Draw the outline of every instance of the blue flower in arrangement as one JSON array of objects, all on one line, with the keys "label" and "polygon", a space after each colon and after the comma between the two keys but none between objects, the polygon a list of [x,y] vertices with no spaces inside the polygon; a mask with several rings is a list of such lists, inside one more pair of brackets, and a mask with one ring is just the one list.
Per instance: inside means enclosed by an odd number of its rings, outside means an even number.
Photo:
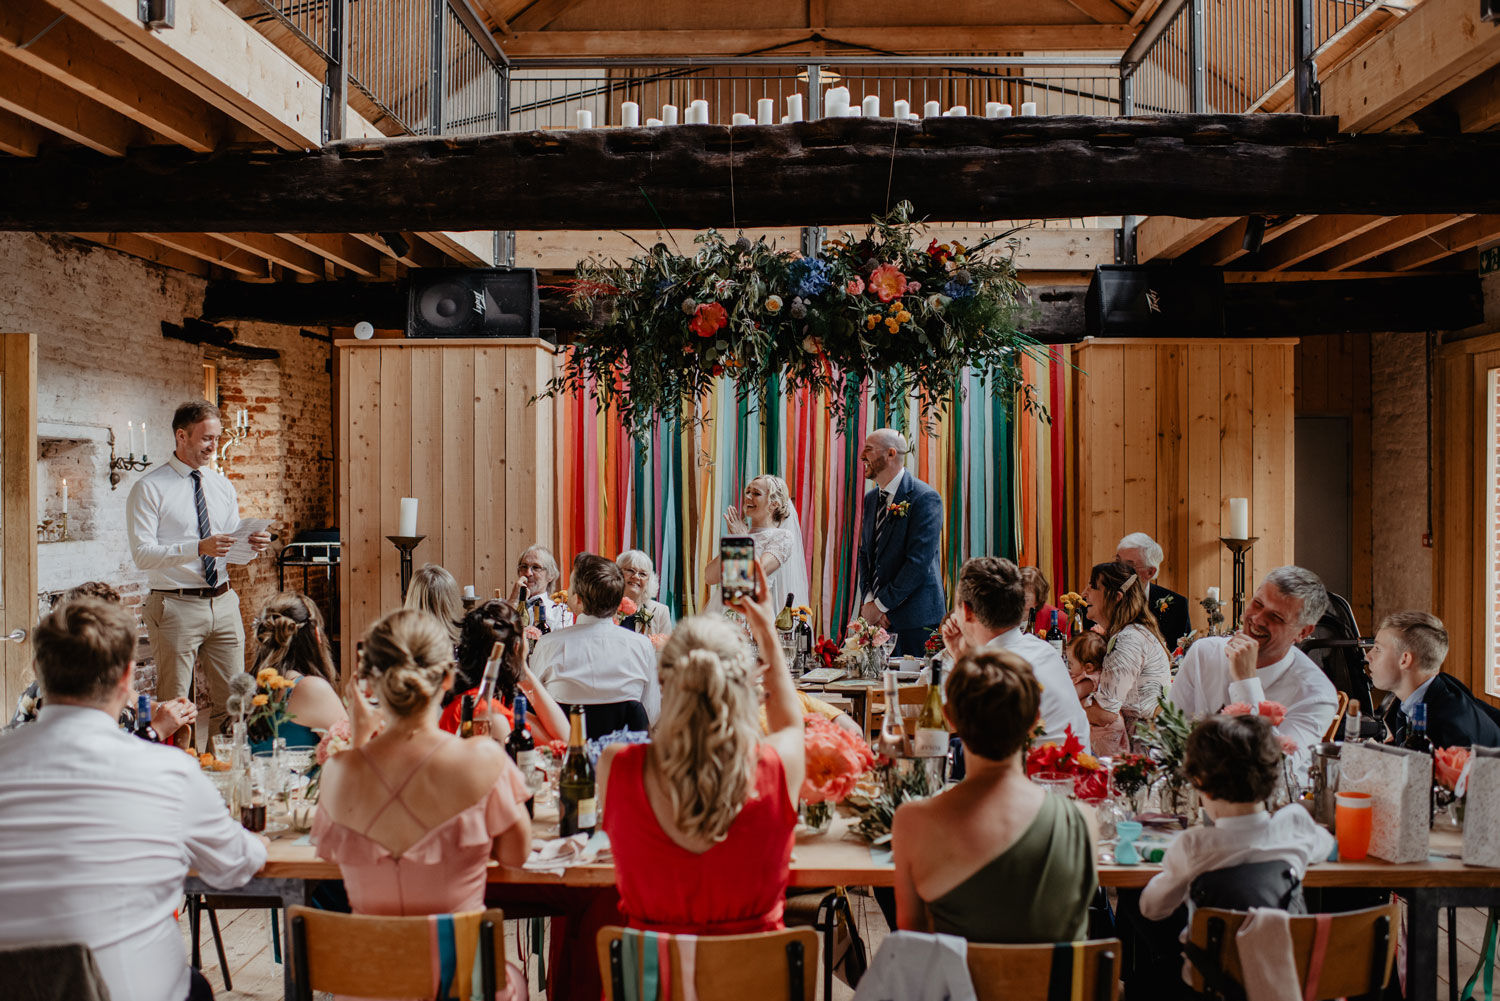
[{"label": "blue flower in arrangement", "polygon": [[961,299],[973,296],[975,293],[975,286],[971,284],[963,283],[955,279],[949,281],[943,288],[943,293],[952,299]]},{"label": "blue flower in arrangement", "polygon": [[792,262],[788,269],[788,278],[792,291],[796,296],[809,297],[815,296],[827,290],[831,284],[829,263],[819,258],[803,257]]}]

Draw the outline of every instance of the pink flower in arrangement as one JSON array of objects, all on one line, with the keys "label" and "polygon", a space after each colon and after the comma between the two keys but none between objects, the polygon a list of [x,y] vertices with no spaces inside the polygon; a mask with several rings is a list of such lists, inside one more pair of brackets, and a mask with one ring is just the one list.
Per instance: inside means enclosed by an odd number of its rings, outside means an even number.
[{"label": "pink flower in arrangement", "polygon": [[1278,740],[1283,754],[1290,756],[1294,755],[1300,750],[1299,746],[1295,740],[1289,736],[1279,735]]},{"label": "pink flower in arrangement", "polygon": [[873,645],[880,646],[886,643],[890,638],[889,633],[883,628],[878,628],[873,639]]},{"label": "pink flower in arrangement", "polygon": [[1220,712],[1227,715],[1257,715],[1266,717],[1273,726],[1279,726],[1285,718],[1287,712],[1285,707],[1279,703],[1268,701],[1260,701],[1254,708],[1246,703],[1237,702],[1225,705]]},{"label": "pink flower in arrangement", "polygon": [[845,730],[822,716],[810,714],[804,718],[804,734],[806,769],[800,797],[806,803],[839,802],[853,792],[861,776],[874,764],[874,757],[866,743],[855,734]]},{"label": "pink flower in arrangement", "polygon": [[1221,714],[1230,715],[1250,715],[1252,712],[1251,707],[1246,703],[1233,703],[1227,704],[1220,710]]},{"label": "pink flower in arrangement", "polygon": [[326,764],[328,758],[347,749],[352,746],[352,731],[348,720],[339,720],[332,725],[324,735],[317,746],[315,753],[317,763],[321,765]]},{"label": "pink flower in arrangement", "polygon": [[856,276],[848,280],[846,284],[846,289],[849,295],[859,295],[863,293],[865,289],[865,284],[862,278]]},{"label": "pink flower in arrangement", "polygon": [[627,617],[636,613],[638,609],[637,602],[625,596],[621,601],[619,608],[619,615],[622,617]]},{"label": "pink flower in arrangement", "polygon": [[1435,748],[1433,753],[1435,778],[1444,788],[1450,791],[1455,790],[1457,782],[1470,756],[1470,749],[1459,747]]},{"label": "pink flower in arrangement", "polygon": [[540,640],[542,634],[539,628],[533,625],[529,625],[524,628],[523,634],[528,642],[534,643]]},{"label": "pink flower in arrangement", "polygon": [[907,283],[906,290],[908,294],[915,294],[919,292],[922,286],[920,282],[916,281],[908,281]]},{"label": "pink flower in arrangement", "polygon": [[876,267],[870,276],[869,283],[870,290],[884,303],[888,303],[906,293],[908,288],[907,278],[896,266],[887,264]]}]

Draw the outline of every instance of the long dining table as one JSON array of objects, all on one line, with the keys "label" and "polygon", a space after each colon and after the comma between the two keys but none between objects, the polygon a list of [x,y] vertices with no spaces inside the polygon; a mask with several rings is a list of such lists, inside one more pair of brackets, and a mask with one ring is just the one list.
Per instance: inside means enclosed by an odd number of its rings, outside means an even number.
[{"label": "long dining table", "polygon": [[[1439,909],[1456,906],[1500,906],[1500,869],[1466,866],[1460,860],[1462,840],[1456,832],[1434,831],[1427,861],[1399,865],[1375,859],[1318,863],[1308,870],[1304,886],[1387,889],[1397,891],[1408,905],[1407,935],[1408,997],[1418,1001],[1436,1001]],[[862,886],[893,887],[895,871],[886,853],[876,853],[852,832],[852,818],[837,813],[830,828],[824,833],[798,832],[791,861],[790,884],[794,887]],[[283,833],[272,837],[265,867],[245,886],[227,891],[207,886],[193,874],[188,877],[186,892],[224,896],[277,897],[282,901],[284,923],[287,906],[308,904],[314,883],[341,878],[338,865],[317,858],[315,849],[301,833]],[[560,874],[504,868],[491,862],[488,879],[491,884],[535,884],[584,888],[614,885],[614,865],[602,862],[570,866]],[[1143,862],[1136,865],[1099,864],[1099,884],[1113,889],[1143,888],[1161,866]],[[542,806],[536,827],[539,838],[552,833]],[[289,971],[286,980],[287,999],[294,997]]]}]

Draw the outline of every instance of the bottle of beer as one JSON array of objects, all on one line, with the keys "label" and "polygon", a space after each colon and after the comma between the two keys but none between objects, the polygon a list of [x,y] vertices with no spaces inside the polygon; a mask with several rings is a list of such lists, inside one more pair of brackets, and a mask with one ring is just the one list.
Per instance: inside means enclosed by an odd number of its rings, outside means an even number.
[{"label": "bottle of beer", "polygon": [[917,721],[914,754],[918,757],[942,757],[948,753],[950,736],[942,709],[941,676],[941,657],[933,656],[930,660],[930,683],[926,699]]},{"label": "bottle of beer", "polygon": [[1058,624],[1058,609],[1053,609],[1051,615],[1051,622],[1044,639],[1055,649],[1059,656],[1063,656],[1064,638]]},{"label": "bottle of beer", "polygon": [[559,835],[565,837],[579,833],[592,834],[597,824],[595,771],[584,747],[584,719],[582,707],[575,705],[570,709],[570,734],[567,749],[559,776],[559,796],[560,802]]},{"label": "bottle of beer", "polygon": [[883,676],[883,684],[885,707],[881,730],[875,748],[876,754],[892,759],[911,757],[911,753],[906,734],[900,706],[897,671],[886,670]]},{"label": "bottle of beer", "polygon": [[535,798],[534,779],[537,769],[536,753],[534,740],[526,724],[528,704],[525,696],[517,694],[514,700],[513,709],[513,726],[505,745],[506,752],[517,765],[533,794],[526,802],[528,816],[534,816],[534,806]]},{"label": "bottle of beer", "polygon": [[150,696],[146,694],[138,694],[136,716],[134,727],[134,734],[143,739],[153,742],[160,742],[161,738],[154,730],[151,725],[151,717]]},{"label": "bottle of beer", "polygon": [[466,694],[462,697],[459,736],[464,739],[472,738],[474,731],[474,714],[475,698],[473,694]]}]

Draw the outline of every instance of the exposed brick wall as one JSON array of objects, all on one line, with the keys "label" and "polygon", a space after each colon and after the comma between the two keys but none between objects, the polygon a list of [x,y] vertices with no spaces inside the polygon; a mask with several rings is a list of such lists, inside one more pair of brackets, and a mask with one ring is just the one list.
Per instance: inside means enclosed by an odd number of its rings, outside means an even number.
[{"label": "exposed brick wall", "polygon": [[1419,333],[1388,333],[1372,335],[1371,362],[1373,507],[1372,514],[1373,554],[1373,628],[1386,614],[1407,609],[1431,610],[1433,597],[1433,550],[1422,543],[1428,528],[1429,442],[1426,335]]},{"label": "exposed brick wall", "polygon": [[[38,334],[38,420],[115,430],[120,454],[125,454],[125,421],[146,419],[150,425],[149,455],[155,464],[171,452],[170,416],[177,403],[202,396],[204,348],[162,337],[160,324],[200,315],[204,281],[78,240],[0,232],[0,330]],[[251,361],[217,352],[226,424],[232,410],[247,406],[252,412],[252,437],[230,454],[227,472],[239,492],[242,514],[274,518],[281,542],[304,529],[332,524],[332,423],[330,414],[329,341],[303,336],[298,328],[243,323],[237,336],[244,342],[281,351],[278,361]],[[59,591],[87,579],[101,579],[123,589],[132,608],[144,601],[144,576],[130,560],[124,521],[126,498],[139,473],[129,473],[116,491],[109,490],[106,445],[87,485],[93,501],[92,541],[39,546],[40,581],[43,592]],[[229,576],[241,594],[246,625],[277,584],[274,561],[265,556],[246,567],[234,567]]]}]

